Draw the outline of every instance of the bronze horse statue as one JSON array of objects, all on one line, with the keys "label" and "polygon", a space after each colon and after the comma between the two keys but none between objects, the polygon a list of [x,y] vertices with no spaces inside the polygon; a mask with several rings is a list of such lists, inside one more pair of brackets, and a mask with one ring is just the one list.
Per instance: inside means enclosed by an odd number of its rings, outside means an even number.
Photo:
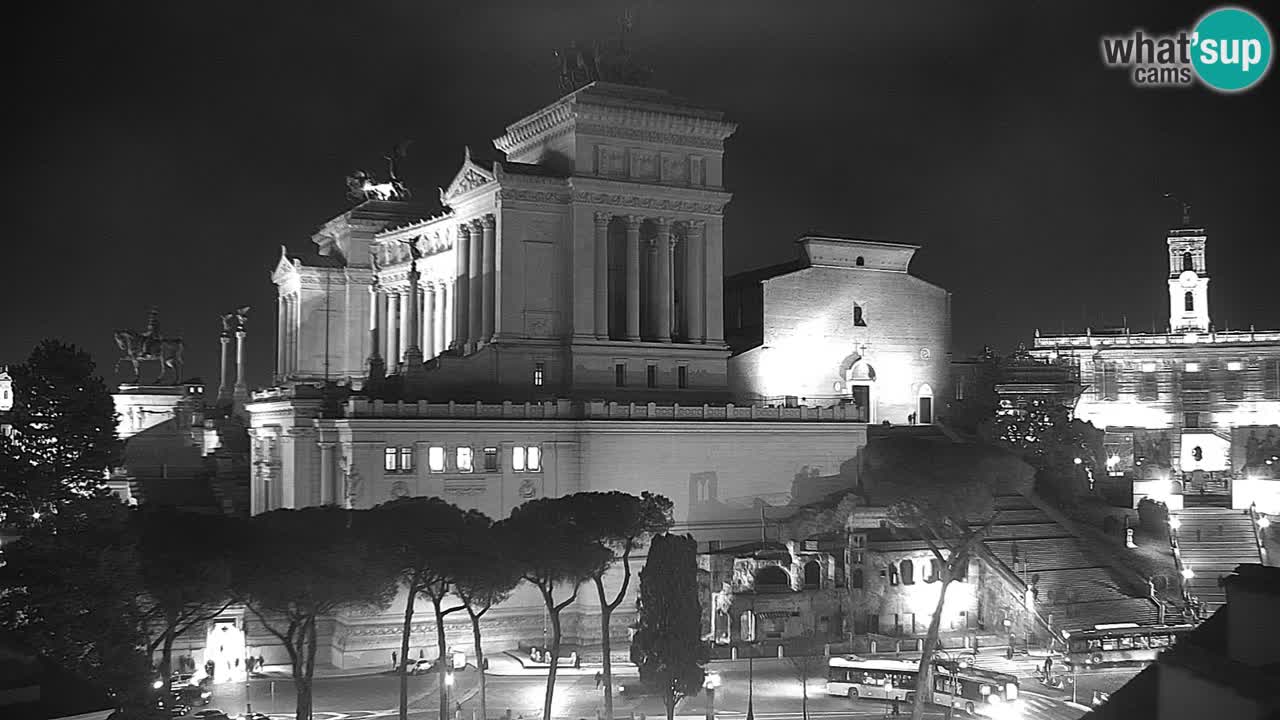
[{"label": "bronze horse statue", "polygon": [[161,384],[169,368],[174,371],[172,384],[177,385],[181,380],[181,371],[183,360],[183,340],[179,338],[167,338],[150,336],[133,330],[119,330],[114,333],[115,342],[124,355],[116,361],[115,369],[125,360],[131,363],[134,371],[133,382],[138,382],[140,375],[139,365],[143,361],[158,361],[160,365],[160,372],[153,384]]}]

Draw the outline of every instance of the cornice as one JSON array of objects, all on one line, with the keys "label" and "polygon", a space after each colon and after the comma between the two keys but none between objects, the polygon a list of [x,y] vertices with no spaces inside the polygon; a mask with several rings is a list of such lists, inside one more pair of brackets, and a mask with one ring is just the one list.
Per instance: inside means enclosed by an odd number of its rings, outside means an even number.
[{"label": "cornice", "polygon": [[562,101],[508,126],[504,135],[493,140],[495,147],[504,152],[510,153],[520,146],[529,143],[573,118],[574,114],[570,102]]},{"label": "cornice", "polygon": [[499,200],[504,201],[518,201],[555,204],[569,204],[573,198],[572,194],[567,187],[559,190],[538,190],[519,188],[504,188],[499,191]]},{"label": "cornice", "polygon": [[572,197],[575,202],[599,206],[607,206],[685,214],[722,215],[729,200],[705,202],[615,193],[597,192],[582,190],[575,190]]}]

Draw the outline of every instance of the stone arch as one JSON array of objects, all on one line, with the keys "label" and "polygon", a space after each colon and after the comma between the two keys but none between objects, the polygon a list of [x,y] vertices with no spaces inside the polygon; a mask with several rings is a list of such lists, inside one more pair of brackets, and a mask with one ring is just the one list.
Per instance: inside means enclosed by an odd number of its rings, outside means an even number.
[{"label": "stone arch", "polygon": [[904,585],[911,585],[915,583],[915,579],[914,564],[912,560],[908,559],[903,559],[900,564],[900,570],[901,580]]},{"label": "stone arch", "polygon": [[855,266],[861,267],[865,265],[865,260],[863,256],[857,256],[855,260]]},{"label": "stone arch", "polygon": [[1194,261],[1193,254],[1189,251],[1184,252],[1182,257],[1183,265],[1183,271],[1194,270]]},{"label": "stone arch", "polygon": [[786,570],[776,565],[766,565],[757,569],[755,575],[755,584],[757,588],[764,586],[779,586],[790,587],[790,577]]},{"label": "stone arch", "polygon": [[804,573],[803,580],[805,587],[819,587],[821,583],[822,572],[821,565],[817,560],[811,560],[804,565],[803,571]]}]

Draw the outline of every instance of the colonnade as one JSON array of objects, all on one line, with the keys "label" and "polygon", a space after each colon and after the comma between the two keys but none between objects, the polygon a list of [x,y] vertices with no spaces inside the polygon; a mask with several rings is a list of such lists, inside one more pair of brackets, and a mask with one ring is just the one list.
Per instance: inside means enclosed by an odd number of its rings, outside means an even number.
[{"label": "colonnade", "polygon": [[433,358],[449,348],[454,336],[452,307],[455,301],[454,282],[438,280],[388,288],[370,287],[371,301],[370,326],[377,331],[378,353],[389,360],[389,370],[404,361],[409,350],[415,347],[420,351],[423,359]]},{"label": "colonnade", "polygon": [[282,378],[299,371],[298,342],[301,321],[301,301],[299,292],[293,292],[278,297],[277,372]]},{"label": "colonnade", "polygon": [[[719,288],[708,288],[709,271],[720,273],[718,252],[708,252],[706,222],[701,220],[674,220],[664,217],[649,218],[638,215],[617,215],[597,211],[594,216],[595,230],[595,283],[594,332],[599,339],[668,342],[678,339],[683,342],[704,343],[707,339],[707,301],[709,289],[719,293]],[[626,237],[622,249],[624,272],[610,280],[611,250],[610,229],[616,222],[621,224]],[[642,226],[649,223],[651,232],[642,240]],[[708,268],[709,258],[716,267]],[[623,307],[610,308],[611,302]]]}]

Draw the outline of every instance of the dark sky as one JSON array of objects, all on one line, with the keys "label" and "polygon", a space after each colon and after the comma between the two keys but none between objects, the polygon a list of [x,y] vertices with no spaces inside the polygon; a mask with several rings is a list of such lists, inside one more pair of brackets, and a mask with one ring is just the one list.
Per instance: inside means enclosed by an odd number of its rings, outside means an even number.
[{"label": "dark sky", "polygon": [[[1155,90],[1133,88],[1124,71],[1102,67],[1100,35],[1189,28],[1213,3],[937,2],[640,0],[631,42],[662,88],[723,109],[740,128],[726,146],[725,183],[735,195],[726,220],[726,270],[733,272],[792,258],[795,238],[812,231],[920,244],[913,272],[954,292],[955,354],[975,353],[985,342],[1007,351],[1035,330],[1117,325],[1146,329],[1167,315],[1163,231],[1178,219],[1167,190],[1189,199],[1210,233],[1211,311],[1219,327],[1280,327],[1280,303],[1275,302],[1279,77],[1274,72],[1251,92],[1229,97],[1203,89]],[[404,137],[416,140],[403,172],[423,198],[451,180],[466,144],[487,149],[507,125],[557,97],[553,48],[613,33],[621,4],[613,0],[468,2],[143,2],[28,5],[26,23],[11,27],[6,61],[11,143],[0,300],[0,362],[22,360],[41,337],[54,336],[89,348],[110,380],[113,328],[143,328],[148,305],[160,305],[162,330],[187,342],[188,371],[216,383],[218,312],[252,304],[250,381],[265,385],[274,363],[274,288],[268,278],[282,243],[300,252],[317,225],[346,209],[344,175],[358,167],[378,168],[381,155]],[[1246,2],[1277,31],[1280,15]]]}]

